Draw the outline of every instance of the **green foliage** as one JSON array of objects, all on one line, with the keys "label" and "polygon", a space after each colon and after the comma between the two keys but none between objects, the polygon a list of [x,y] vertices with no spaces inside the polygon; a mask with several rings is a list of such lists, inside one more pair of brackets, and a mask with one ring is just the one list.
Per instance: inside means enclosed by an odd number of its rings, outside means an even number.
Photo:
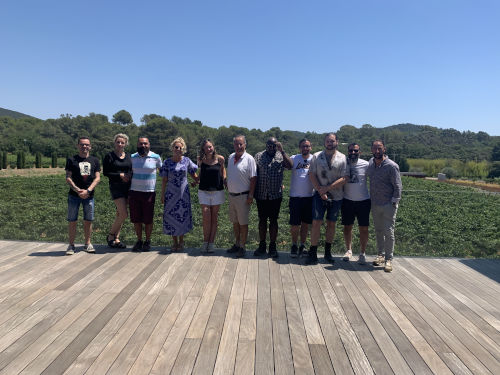
[{"label": "green foliage", "polygon": [[455,177],[464,177],[478,179],[476,178],[483,179],[487,177],[490,169],[490,164],[486,161],[472,161],[472,160],[465,162],[454,159],[437,159],[433,160],[425,159],[407,159],[410,167],[409,171],[419,172],[423,172],[432,177],[436,177],[438,173],[442,172],[443,168],[451,168]]},{"label": "green foliage", "polygon": [[500,161],[500,142],[493,147],[491,157],[491,161]]},{"label": "green foliage", "polygon": [[[500,239],[497,234],[500,223],[500,196],[471,189],[433,181],[403,177],[403,195],[396,219],[396,255],[475,257],[500,257]],[[58,176],[0,178],[0,190],[2,194],[2,204],[0,208],[0,239],[67,242],[67,224],[66,217],[68,188],[62,175]],[[110,196],[106,178],[96,187],[96,219],[94,223],[93,243],[104,244],[106,235],[115,217],[115,206]],[[285,175],[285,192],[279,219],[278,249],[287,252],[291,246],[288,221],[289,171]],[[216,246],[222,248],[230,247],[233,241],[232,226],[228,218],[228,205],[227,200],[220,209]],[[194,227],[193,231],[186,235],[186,244],[190,247],[199,247],[202,242],[201,212],[195,189],[191,189]],[[152,240],[154,246],[168,246],[171,242],[170,237],[163,235],[161,226],[163,211],[159,198],[160,180],[158,178],[155,214],[155,224]],[[258,222],[256,206],[252,205],[247,250],[253,250],[258,244]],[[133,225],[127,220],[122,231],[122,240],[130,246],[135,240]],[[334,242],[334,252],[342,255],[344,246],[339,226]],[[375,234],[371,222],[368,254],[376,254]],[[83,242],[83,231],[80,214],[77,242]],[[354,250],[359,246],[357,230],[355,225]]]},{"label": "green foliage", "polygon": [[500,177],[500,161],[497,161],[493,162],[489,173],[488,176],[488,178],[496,178]]},{"label": "green foliage", "polygon": [[37,154],[36,152],[36,159],[35,164],[36,168],[42,168],[42,155],[39,151]]},{"label": "green foliage", "polygon": [[51,166],[52,168],[56,168],[57,166],[57,155],[54,151],[51,155]]},{"label": "green foliage", "polygon": [[113,115],[113,121],[114,123],[118,123],[123,125],[127,125],[132,123],[133,121],[131,114],[127,111],[125,110],[121,110],[119,111]]},{"label": "green foliage", "polygon": [[25,167],[25,156],[24,151],[18,151],[17,154],[17,159],[16,163],[17,169],[24,169]]},{"label": "green foliage", "polygon": [[3,169],[7,169],[8,162],[7,159],[7,152],[5,151],[3,151],[2,154],[3,155],[2,160],[2,167]]},{"label": "green foliage", "polygon": [[450,179],[455,178],[459,176],[457,171],[452,167],[446,167],[442,169],[441,172],[442,173],[446,175],[446,177]]}]

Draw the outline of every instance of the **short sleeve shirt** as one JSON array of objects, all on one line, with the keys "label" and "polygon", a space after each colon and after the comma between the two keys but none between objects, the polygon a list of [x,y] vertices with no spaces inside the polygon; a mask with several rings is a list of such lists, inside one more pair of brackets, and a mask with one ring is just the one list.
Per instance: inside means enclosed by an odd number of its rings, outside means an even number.
[{"label": "short sleeve shirt", "polygon": [[284,166],[283,163],[284,160],[281,152],[277,151],[274,156],[269,155],[265,150],[254,155],[257,168],[257,180],[255,196],[258,199],[263,200],[268,199],[270,200],[282,198],[282,187]]},{"label": "short sleeve shirt", "polygon": [[250,180],[257,175],[255,159],[248,153],[244,152],[241,158],[235,163],[235,153],[231,154],[228,161],[227,174],[227,188],[230,193],[241,193],[249,190],[250,186]]},{"label": "short sleeve shirt", "polygon": [[[312,159],[309,173],[314,173],[321,187],[322,186],[326,186],[347,175],[348,175],[347,162],[346,157],[343,153],[336,151],[330,165],[328,162],[324,151],[321,151],[314,154]],[[343,189],[341,188],[327,192],[330,199],[337,200],[343,200]]]},{"label": "short sleeve shirt", "polygon": [[[76,155],[71,158],[67,159],[65,170],[71,172],[71,178],[77,187],[81,189],[88,189],[94,180],[96,173],[101,171],[100,164],[98,157],[90,156],[86,158],[83,158],[78,155]],[[75,196],[79,196],[76,192],[70,189],[69,194]],[[94,190],[89,195],[90,198],[93,198]]]},{"label": "short sleeve shirt", "polygon": [[138,153],[134,153],[131,157],[133,174],[132,179],[131,190],[143,192],[154,192],[155,190],[157,176],[156,172],[158,168],[161,168],[162,162],[159,155],[150,151],[147,156],[141,157]]},{"label": "short sleeve shirt", "polygon": [[368,166],[368,161],[362,159],[358,159],[356,163],[352,163],[348,160],[349,177],[345,185],[343,186],[344,190],[344,198],[354,201],[361,201],[369,199],[370,197],[367,186],[367,178],[366,173]]},{"label": "short sleeve shirt", "polygon": [[291,172],[290,197],[311,197],[313,194],[313,187],[312,183],[309,178],[309,174],[310,166],[313,155],[309,154],[309,156],[305,159],[300,153],[291,157],[293,164]]}]

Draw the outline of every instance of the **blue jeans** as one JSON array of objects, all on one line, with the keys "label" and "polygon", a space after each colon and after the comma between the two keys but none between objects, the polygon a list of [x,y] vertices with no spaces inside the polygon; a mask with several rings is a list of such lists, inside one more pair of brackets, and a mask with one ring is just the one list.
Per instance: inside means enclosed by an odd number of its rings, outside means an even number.
[{"label": "blue jeans", "polygon": [[312,220],[323,220],[325,212],[327,213],[326,218],[327,221],[336,222],[337,220],[339,211],[342,205],[342,199],[338,200],[328,201],[322,200],[318,193],[316,192],[313,197],[312,208]]},{"label": "blue jeans", "polygon": [[394,231],[397,208],[391,203],[383,205],[377,205],[372,203],[371,209],[377,244],[378,255],[385,255],[385,260],[392,260],[393,256],[395,239]]},{"label": "blue jeans", "polygon": [[78,217],[79,207],[81,203],[83,207],[84,219],[86,221],[94,221],[94,198],[83,199],[79,197],[71,195],[68,195],[68,212],[67,221],[72,222],[77,221]]}]

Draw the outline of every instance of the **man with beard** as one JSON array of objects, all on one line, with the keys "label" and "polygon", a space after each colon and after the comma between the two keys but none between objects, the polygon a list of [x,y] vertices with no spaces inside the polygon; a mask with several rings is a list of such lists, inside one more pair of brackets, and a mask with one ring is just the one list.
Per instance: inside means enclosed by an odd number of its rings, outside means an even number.
[{"label": "man with beard", "polygon": [[255,194],[257,205],[259,220],[259,247],[255,250],[254,255],[259,256],[266,254],[267,221],[269,220],[269,235],[270,239],[269,250],[269,256],[274,258],[278,257],[276,242],[278,230],[278,220],[282,197],[282,185],[284,168],[291,168],[292,162],[283,150],[282,146],[275,137],[270,137],[266,143],[266,150],[260,152],[255,155],[255,160],[257,168],[257,181]]},{"label": "man with beard", "polygon": [[367,246],[370,208],[371,204],[366,181],[366,171],[368,167],[368,162],[358,158],[361,154],[360,146],[356,143],[351,143],[348,147],[348,161],[349,177],[344,187],[344,196],[341,209],[342,219],[342,224],[344,227],[344,238],[346,249],[343,259],[345,261],[349,261],[352,255],[352,231],[354,222],[357,217],[359,230],[360,250],[358,263],[363,265],[366,264],[365,250]]},{"label": "man with beard", "polygon": [[[292,162],[291,174],[289,208],[292,243],[290,257],[302,256],[304,252],[309,226],[312,222],[312,204],[313,188],[312,183],[309,177],[309,170],[312,157],[311,152],[311,142],[305,138],[299,141],[300,154],[293,155],[291,158]],[[301,242],[299,247],[297,246],[299,233]]]},{"label": "man with beard", "polygon": [[373,157],[369,163],[366,174],[370,179],[370,191],[372,216],[376,235],[378,255],[373,263],[376,267],[384,263],[384,272],[391,272],[395,238],[394,234],[395,220],[399,202],[401,198],[402,184],[400,176],[399,166],[387,157],[384,142],[381,140],[376,140],[372,142],[371,150]]},{"label": "man with beard", "polygon": [[343,195],[343,191],[342,187],[345,183],[347,179],[347,161],[345,155],[337,151],[338,141],[336,134],[332,132],[325,135],[324,142],[325,150],[315,153],[311,161],[310,171],[309,176],[315,190],[313,197],[313,220],[311,232],[311,245],[306,262],[306,264],[317,264],[317,250],[320,232],[325,212],[327,213],[326,217],[327,223],[324,258],[328,262],[334,262],[331,252],[331,248],[335,233],[335,227],[339,211],[342,203]]},{"label": "man with beard", "polygon": [[233,145],[235,152],[229,156],[226,181],[224,181],[228,191],[229,211],[229,217],[233,225],[233,230],[235,238],[235,244],[226,252],[233,254],[240,258],[245,256],[246,252],[245,248],[248,232],[248,227],[250,208],[253,201],[254,194],[257,177],[256,165],[253,157],[246,152],[246,139],[244,135],[238,135],[233,138]]},{"label": "man with beard", "polygon": [[68,196],[68,214],[67,219],[69,223],[69,244],[65,255],[73,255],[75,251],[75,241],[79,207],[82,203],[84,220],[84,233],[85,241],[84,250],[89,253],[95,253],[94,248],[90,241],[92,230],[92,222],[94,219],[94,189],[100,181],[100,163],[98,158],[90,156],[91,144],[88,137],[80,137],[78,140],[78,149],[79,153],[71,158],[67,159],[65,170],[66,170],[66,181],[70,188]]},{"label": "man with beard", "polygon": [[[153,223],[155,199],[155,190],[157,175],[157,170],[163,165],[159,155],[150,151],[150,143],[148,138],[140,136],[138,140],[137,147],[137,153],[131,155],[133,173],[129,195],[130,218],[136,232],[137,240],[132,250],[133,252],[149,251],[151,247],[151,236],[153,228]],[[143,224],[145,233],[145,241],[143,241]]]}]

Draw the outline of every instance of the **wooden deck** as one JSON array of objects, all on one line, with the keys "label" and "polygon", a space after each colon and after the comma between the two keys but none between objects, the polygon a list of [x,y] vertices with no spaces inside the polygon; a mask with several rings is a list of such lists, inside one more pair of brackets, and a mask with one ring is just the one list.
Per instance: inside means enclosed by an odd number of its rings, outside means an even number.
[{"label": "wooden deck", "polygon": [[0,374],[207,374],[211,373],[264,374],[272,373],[285,374],[431,374],[500,374],[500,261],[426,258],[395,258],[393,273],[387,274],[381,269],[338,260],[334,265],[301,266],[297,260],[281,252],[279,260],[256,259],[248,253],[247,259],[238,260],[228,257],[222,249],[214,255],[202,256],[195,249],[177,254],[110,252],[103,246],[98,247],[95,255],[79,252],[72,256],[64,256],[65,244],[0,241]]}]

